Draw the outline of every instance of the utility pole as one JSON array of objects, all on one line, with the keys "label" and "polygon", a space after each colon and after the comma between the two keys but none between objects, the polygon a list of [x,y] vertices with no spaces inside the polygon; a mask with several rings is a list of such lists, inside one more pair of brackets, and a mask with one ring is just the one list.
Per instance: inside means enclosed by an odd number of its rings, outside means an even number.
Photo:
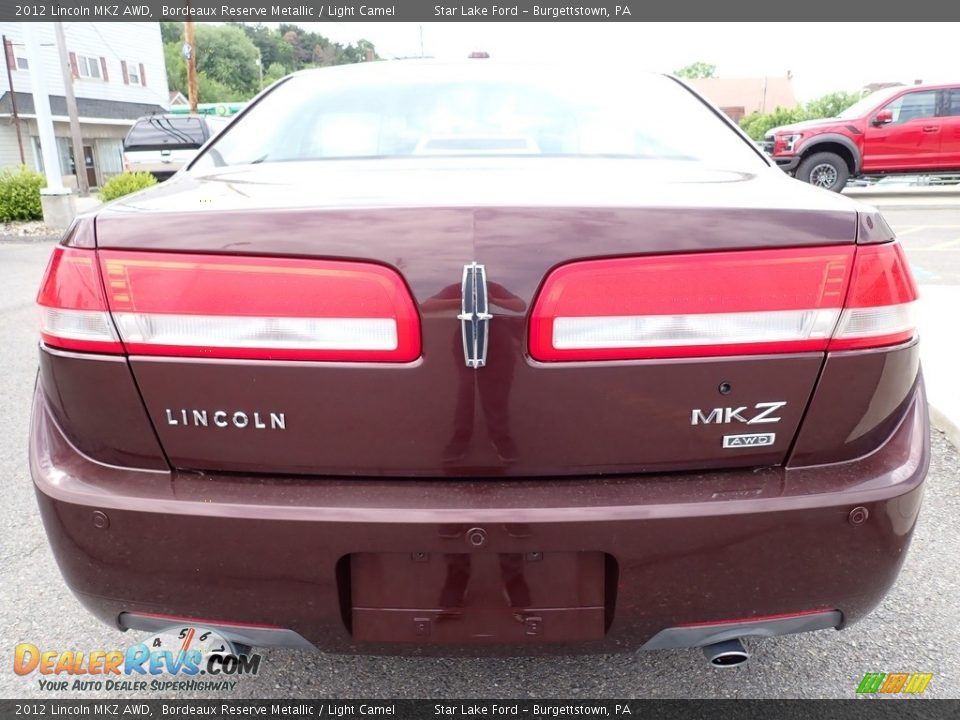
[{"label": "utility pole", "polygon": [[75,95],[74,95],[72,71],[69,62],[63,26],[62,22],[54,22],[54,28],[65,92],[66,105],[69,121],[73,149],[74,169],[79,191],[82,196],[86,196],[90,193],[86,170],[86,163]]},{"label": "utility pole", "polygon": [[191,114],[198,114],[198,92],[196,62],[196,49],[193,22],[189,19],[184,22],[185,33],[184,34],[185,42],[183,51],[187,65],[188,92]]},{"label": "utility pole", "polygon": [[41,23],[21,23],[24,33],[37,126],[44,171],[47,181],[47,187],[41,190],[41,202],[44,220],[48,227],[57,228],[67,228],[77,213],[75,200],[71,192],[63,187],[62,174],[58,154],[47,85],[48,76],[43,65],[41,46],[39,35]]},{"label": "utility pole", "polygon": [[20,164],[25,165],[25,156],[21,131],[18,113],[10,63],[9,59],[11,55],[12,42],[4,35],[2,36],[6,68],[11,104],[11,111],[12,119],[16,132],[19,150]]},{"label": "utility pole", "polygon": [[38,23],[22,23],[25,40],[25,44],[30,72],[39,141],[44,170],[47,180],[47,188],[53,191],[63,191],[62,176],[56,142],[47,86],[48,75],[43,66],[40,40],[37,34],[42,26]]}]

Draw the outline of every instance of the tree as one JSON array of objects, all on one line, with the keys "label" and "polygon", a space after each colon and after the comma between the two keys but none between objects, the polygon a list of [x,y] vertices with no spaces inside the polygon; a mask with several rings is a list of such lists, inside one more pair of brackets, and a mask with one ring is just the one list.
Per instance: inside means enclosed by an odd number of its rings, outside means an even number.
[{"label": "tree", "polygon": [[179,22],[173,22],[165,21],[160,23],[161,30],[162,42],[165,44],[172,42],[182,43],[183,37],[183,25]]},{"label": "tree", "polygon": [[270,65],[264,72],[264,85],[265,87],[286,76],[290,72],[282,64],[275,62]]},{"label": "tree", "polygon": [[678,77],[688,79],[703,79],[716,77],[716,65],[700,62],[694,62],[675,71],[674,74]]},{"label": "tree", "polygon": [[235,89],[243,96],[250,97],[259,90],[259,70],[257,64],[258,54],[256,46],[239,27],[230,25],[219,26],[203,23],[196,26],[196,52],[197,70],[227,87]]},{"label": "tree", "polygon": [[[259,91],[260,83],[257,63],[258,53],[262,60],[264,85],[268,84],[302,68],[344,64],[365,61],[369,50],[376,56],[373,44],[365,40],[345,46],[291,24],[280,24],[277,29],[262,25],[248,25],[236,23],[217,25],[202,23],[196,27],[196,49],[199,98],[200,102],[242,101],[248,99]],[[182,56],[182,25],[178,23],[161,23],[161,30],[164,40],[164,52],[170,88],[187,94],[186,63]]]},{"label": "tree", "polygon": [[227,102],[231,102],[248,98],[238,95],[236,90],[214,79],[209,77],[204,72],[198,72],[198,102],[206,103]]},{"label": "tree", "polygon": [[254,25],[240,24],[239,26],[260,52],[264,68],[268,68],[275,63],[279,63],[290,72],[294,70],[294,55],[292,46],[284,40],[281,34],[274,30],[261,24]]},{"label": "tree", "polygon": [[774,111],[766,113],[754,112],[740,120],[740,127],[753,139],[758,141],[763,139],[764,135],[773,128],[806,120],[834,117],[860,99],[858,93],[834,92],[813,100],[802,106],[790,108],[777,107]]},{"label": "tree", "polygon": [[[204,72],[198,70],[198,102],[204,103],[237,101],[250,98],[250,94],[245,94],[209,76]],[[181,92],[184,96],[188,96],[186,63],[182,55],[181,43],[171,42],[164,46],[165,59],[167,70],[169,89]]]},{"label": "tree", "polygon": [[806,113],[802,107],[790,108],[777,107],[774,111],[765,113],[755,112],[741,119],[740,126],[753,140],[760,141],[770,129],[783,125],[787,125],[807,119]]},{"label": "tree", "polygon": [[182,54],[182,46],[180,42],[174,41],[164,44],[164,55],[169,89],[172,91],[178,91],[187,96],[187,73],[186,64]]},{"label": "tree", "polygon": [[806,110],[809,118],[828,118],[835,117],[841,112],[852,105],[860,99],[860,93],[850,93],[841,91],[828,94],[809,102],[806,106]]}]

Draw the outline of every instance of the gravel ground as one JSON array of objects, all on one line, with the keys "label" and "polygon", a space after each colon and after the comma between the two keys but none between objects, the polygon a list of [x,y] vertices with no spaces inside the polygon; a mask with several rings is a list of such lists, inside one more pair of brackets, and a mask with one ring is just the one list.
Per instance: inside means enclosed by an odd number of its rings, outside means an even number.
[{"label": "gravel ground", "polygon": [[[955,601],[960,591],[960,522],[960,457],[940,433],[934,433],[932,462],[924,506],[909,556],[897,584],[879,608],[864,621],[841,633],[830,631],[748,643],[754,659],[737,670],[720,671],[707,667],[699,650],[667,651],[620,656],[490,659],[433,659],[331,656],[282,650],[265,651],[260,676],[243,679],[229,697],[455,697],[519,698],[525,697],[814,698],[850,698],[865,672],[926,671],[935,674],[924,696],[960,698],[960,605]],[[51,244],[0,242],[0,316],[0,345],[3,349],[4,371],[0,376],[0,523],[7,528],[0,546],[0,697],[54,697],[40,690],[35,677],[19,678],[11,671],[13,648],[17,642],[32,642],[52,650],[122,648],[141,637],[118,633],[94,620],[77,603],[62,582],[40,524],[27,467],[26,430],[36,363],[33,299]],[[63,696],[93,698],[97,692]]]},{"label": "gravel ground", "polygon": [[0,241],[17,241],[21,242],[28,241],[44,242],[58,237],[56,233],[51,233],[49,228],[41,221],[28,221],[26,222],[16,222],[0,223]]}]

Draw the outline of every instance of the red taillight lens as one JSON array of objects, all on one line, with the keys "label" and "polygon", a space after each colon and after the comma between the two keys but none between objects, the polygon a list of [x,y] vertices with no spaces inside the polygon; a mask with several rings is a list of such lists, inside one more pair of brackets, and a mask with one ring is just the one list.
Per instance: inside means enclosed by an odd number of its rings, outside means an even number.
[{"label": "red taillight lens", "polygon": [[916,298],[916,290],[898,244],[870,247],[839,246],[804,249],[741,251],[587,261],[560,267],[547,278],[531,314],[530,354],[536,360],[551,361],[663,358],[816,351],[836,348],[878,346],[906,340],[914,333],[902,306]]},{"label": "red taillight lens", "polygon": [[82,351],[154,355],[254,359],[407,362],[418,358],[421,350],[419,318],[405,284],[395,271],[374,264],[332,261],[111,251],[94,251],[59,247],[54,252],[39,294],[42,339],[50,346]]},{"label": "red taillight lens", "polygon": [[898,242],[858,247],[849,291],[839,323],[829,346],[830,350],[865,348],[896,344],[910,340],[916,333],[915,308],[918,291],[903,250]]},{"label": "red taillight lens", "polygon": [[94,251],[63,247],[56,247],[53,252],[37,298],[40,309],[40,330],[43,341],[50,346],[73,350],[107,353],[122,353],[123,349],[108,311]]},{"label": "red taillight lens", "polygon": [[127,352],[134,354],[263,359],[407,362],[420,356],[419,318],[407,288],[397,272],[374,264],[336,261],[111,251],[99,252],[109,308]]}]

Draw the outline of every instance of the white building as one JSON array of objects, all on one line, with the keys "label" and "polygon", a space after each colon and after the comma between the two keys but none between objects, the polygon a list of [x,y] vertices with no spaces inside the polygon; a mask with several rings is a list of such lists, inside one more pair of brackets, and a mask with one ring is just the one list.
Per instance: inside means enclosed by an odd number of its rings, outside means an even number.
[{"label": "white building", "polygon": [[[90,186],[97,187],[112,175],[122,172],[122,139],[136,118],[164,110],[169,99],[160,23],[105,23],[71,22],[63,23],[83,141],[84,167]],[[38,70],[29,66],[25,48],[22,23],[0,22],[0,31],[7,39],[6,62],[10,69],[14,95],[12,99],[5,67],[0,66],[0,168],[18,166],[21,161],[13,111],[14,100],[21,133],[24,159],[28,166],[43,170],[32,92],[31,75]],[[41,67],[46,77],[61,169],[66,187],[76,187],[63,81],[53,23],[34,23],[41,45]]]}]

